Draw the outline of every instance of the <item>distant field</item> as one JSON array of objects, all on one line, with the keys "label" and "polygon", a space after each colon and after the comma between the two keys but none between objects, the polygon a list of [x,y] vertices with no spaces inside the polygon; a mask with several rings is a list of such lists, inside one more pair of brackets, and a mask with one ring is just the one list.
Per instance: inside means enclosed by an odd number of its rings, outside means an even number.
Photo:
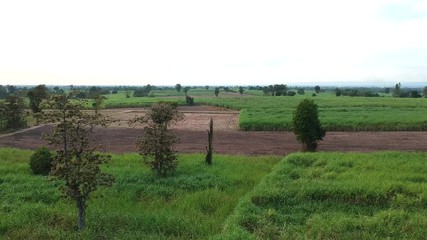
[{"label": "distant field", "polygon": [[408,153],[389,152],[385,153],[359,154],[326,153],[304,154],[292,154],[279,163],[269,175],[250,193],[243,198],[233,215],[227,220],[224,232],[218,239],[424,239],[427,235],[427,170],[427,153]]},{"label": "distant field", "polygon": [[[427,131],[427,98],[405,98],[379,97],[348,97],[344,96],[338,97],[331,93],[320,93],[315,98],[311,96],[312,92],[307,91],[305,95],[287,96],[263,96],[261,91],[249,91],[242,96],[237,93],[220,93],[219,97],[214,97],[213,90],[191,89],[188,94],[195,98],[195,104],[205,104],[228,108],[240,111],[239,129],[249,131],[268,131],[291,130],[291,121],[293,112],[300,101],[305,98],[313,99],[319,106],[319,113],[322,124],[327,131]],[[108,108],[125,107],[137,107],[148,106],[157,101],[173,101],[185,105],[185,95],[172,90],[166,91],[153,91],[154,97],[126,98],[124,93],[108,95],[104,105]]]},{"label": "distant field", "polygon": [[151,171],[145,166],[138,154],[129,154],[113,155],[112,162],[104,169],[116,177],[116,181],[112,188],[102,188],[93,194],[88,203],[87,214],[87,227],[82,234],[77,234],[77,210],[75,203],[60,197],[57,183],[40,176],[35,176],[30,173],[29,164],[30,151],[0,148],[0,239],[146,239],[205,239],[221,232],[225,219],[231,214],[240,198],[254,187],[272,168],[280,159],[280,157],[255,157],[214,155],[214,164],[211,168],[204,164],[204,154],[180,155],[178,168],[175,176],[159,179],[153,176]]}]

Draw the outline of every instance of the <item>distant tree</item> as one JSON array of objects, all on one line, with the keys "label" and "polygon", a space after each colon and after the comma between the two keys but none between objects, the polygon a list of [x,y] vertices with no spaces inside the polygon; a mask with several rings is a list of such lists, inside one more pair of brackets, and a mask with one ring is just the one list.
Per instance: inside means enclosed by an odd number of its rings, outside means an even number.
[{"label": "distant tree", "polygon": [[342,90],[340,88],[336,88],[335,91],[336,96],[341,96],[342,94]]},{"label": "distant tree", "polygon": [[193,106],[194,104],[194,98],[187,95],[186,96],[186,104],[189,106]]},{"label": "distant tree", "polygon": [[397,83],[393,89],[392,96],[395,97],[400,97],[401,93],[400,91],[401,87],[401,83]]},{"label": "distant tree", "polygon": [[412,90],[409,95],[410,95],[411,98],[421,98],[422,97],[418,92],[417,90]]},{"label": "distant tree", "polygon": [[241,85],[239,88],[239,91],[240,95],[243,95],[244,89]]},{"label": "distant tree", "polygon": [[25,104],[23,98],[17,96],[11,95],[7,97],[6,97],[5,101],[2,115],[4,119],[6,129],[18,129],[24,127],[26,127]]},{"label": "distant tree", "polygon": [[49,91],[48,88],[44,85],[39,85],[31,89],[27,92],[27,95],[29,99],[30,107],[33,113],[38,113],[42,111],[41,105],[42,101],[48,99],[49,95]]},{"label": "distant tree", "polygon": [[214,91],[216,97],[218,97],[218,96],[220,92],[220,88],[218,87],[216,87]]},{"label": "distant tree", "polygon": [[103,103],[105,99],[108,99],[104,96],[99,94],[95,96],[93,100],[95,101],[92,104],[93,108],[94,106],[95,114],[98,114],[98,110],[101,108]]},{"label": "distant tree", "polygon": [[272,90],[273,94],[271,95],[276,96],[286,96],[287,94],[287,85],[281,84],[276,84],[272,86]]},{"label": "distant tree", "polygon": [[169,130],[168,128],[172,123],[177,122],[183,119],[183,114],[178,111],[176,103],[162,102],[158,102],[153,105],[150,111],[145,115],[141,117],[137,117],[129,121],[129,125],[144,124],[144,128],[143,135],[138,139],[137,144],[139,148],[139,152],[143,157],[144,161],[151,166],[151,169],[155,171],[158,177],[164,177],[174,171],[177,165],[177,158],[173,146],[179,140],[175,133]]},{"label": "distant tree", "polygon": [[305,95],[305,93],[304,89],[300,88],[301,89],[298,89],[297,93],[300,95]]},{"label": "distant tree", "polygon": [[8,94],[13,95],[16,93],[18,89],[16,87],[12,85],[7,85],[6,88],[7,88]]},{"label": "distant tree", "polygon": [[179,92],[180,92],[182,88],[181,84],[176,84],[175,87],[176,91]]},{"label": "distant tree", "polygon": [[151,86],[149,85],[147,85],[141,88],[136,89],[133,94],[134,97],[145,97],[149,96],[150,90],[151,92]]},{"label": "distant tree", "polygon": [[187,95],[188,92],[191,88],[187,86],[183,88],[184,93]]},{"label": "distant tree", "polygon": [[287,96],[295,96],[296,94],[296,92],[294,91],[287,91]]},{"label": "distant tree", "polygon": [[205,90],[209,90],[209,86],[207,84],[205,87]]},{"label": "distant tree", "polygon": [[84,101],[70,100],[75,97],[70,94],[52,96],[49,105],[52,110],[48,112],[39,114],[39,118],[45,122],[55,123],[52,133],[43,134],[43,138],[49,141],[49,144],[54,145],[57,149],[52,165],[51,175],[58,180],[64,180],[64,185],[60,187],[64,194],[75,201],[78,209],[78,227],[79,231],[83,231],[85,224],[85,212],[90,194],[100,186],[110,186],[115,179],[109,174],[102,173],[100,166],[110,160],[111,155],[104,155],[95,152],[96,149],[92,143],[93,129],[97,126],[107,127],[109,121],[100,114],[90,114],[82,111]]},{"label": "distant tree", "polygon": [[314,89],[316,93],[320,93],[320,86],[318,85],[317,84],[314,88]]},{"label": "distant tree", "polygon": [[425,98],[427,98],[427,86],[425,86],[423,90],[424,99]]},{"label": "distant tree", "polygon": [[262,88],[263,93],[265,96],[270,95],[270,92],[269,87],[265,86]]},{"label": "distant tree", "polygon": [[205,158],[205,163],[208,165],[212,165],[213,147],[213,119],[211,118],[210,120],[208,134],[208,145],[206,146],[206,150],[207,152]]},{"label": "distant tree", "polygon": [[389,94],[391,90],[391,88],[390,87],[386,87],[385,89],[384,87],[384,93]]},{"label": "distant tree", "polygon": [[5,87],[1,85],[0,86],[0,99],[4,99],[9,95],[6,87]]},{"label": "distant tree", "polygon": [[298,141],[303,144],[303,151],[315,151],[317,148],[317,141],[322,140],[325,135],[325,130],[321,126],[320,121],[318,117],[318,106],[312,101],[314,100],[305,99],[299,103],[296,110],[293,115],[292,124],[293,131],[296,136]]}]

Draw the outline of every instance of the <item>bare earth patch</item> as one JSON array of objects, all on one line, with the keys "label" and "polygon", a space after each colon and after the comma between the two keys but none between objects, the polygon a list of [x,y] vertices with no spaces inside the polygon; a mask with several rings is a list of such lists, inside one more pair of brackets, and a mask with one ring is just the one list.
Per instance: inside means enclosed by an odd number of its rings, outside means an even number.
[{"label": "bare earth patch", "polygon": [[[185,120],[172,127],[182,141],[176,146],[179,153],[204,153],[207,142],[207,130],[210,117],[214,119],[214,152],[224,154],[265,155],[285,155],[299,150],[300,146],[291,132],[251,132],[237,131],[238,117],[238,112],[212,107],[199,106],[195,107],[181,107],[180,109],[185,115]],[[328,132],[324,140],[319,143],[318,151],[366,152],[387,150],[406,151],[427,151],[427,132]],[[110,109],[102,112],[121,121],[106,129],[100,128],[95,131],[95,136],[105,147],[105,151],[119,153],[137,151],[135,144],[136,139],[142,134],[142,128],[129,128],[125,121],[137,115],[144,114],[145,109]],[[0,136],[0,147],[14,147],[26,149],[35,149],[42,145],[48,144],[41,140],[41,134],[50,130],[51,126],[42,126],[6,136]]]}]

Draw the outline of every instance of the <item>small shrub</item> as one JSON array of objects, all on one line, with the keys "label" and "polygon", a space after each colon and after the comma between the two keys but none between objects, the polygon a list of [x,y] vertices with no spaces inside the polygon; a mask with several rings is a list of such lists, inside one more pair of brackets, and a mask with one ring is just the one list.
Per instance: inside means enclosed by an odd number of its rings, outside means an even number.
[{"label": "small shrub", "polygon": [[40,175],[48,175],[51,169],[52,165],[52,155],[50,151],[45,147],[41,147],[31,156],[30,161],[30,167],[33,173],[33,174]]}]

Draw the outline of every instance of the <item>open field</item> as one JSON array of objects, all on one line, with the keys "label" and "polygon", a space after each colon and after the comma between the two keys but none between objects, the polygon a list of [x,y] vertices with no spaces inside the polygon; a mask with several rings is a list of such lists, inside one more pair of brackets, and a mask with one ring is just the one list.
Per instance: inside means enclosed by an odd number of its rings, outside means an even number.
[{"label": "open field", "polygon": [[366,154],[321,153],[311,154],[292,154],[276,165],[273,171],[250,193],[243,198],[233,214],[225,224],[225,230],[219,239],[424,239],[427,235],[427,171],[427,153],[411,153],[385,152]]},{"label": "open field", "polygon": [[208,167],[204,164],[204,156],[199,154],[180,155],[178,169],[174,176],[161,179],[153,176],[138,154],[130,154],[114,155],[105,170],[115,176],[116,182],[112,187],[100,189],[94,193],[88,203],[87,214],[87,227],[81,235],[76,231],[77,221],[77,210],[75,203],[60,197],[57,182],[49,181],[46,177],[31,175],[29,167],[29,159],[31,151],[4,148],[0,148],[0,239],[159,239],[205,239],[221,232],[224,223],[235,207],[240,198],[262,179],[280,159],[280,157],[254,157],[214,155],[214,166]]},{"label": "open field", "polygon": [[[228,93],[221,92],[219,97],[215,97],[212,90],[189,90],[189,95],[194,97],[195,104],[206,104],[240,111],[238,128],[242,130],[261,131],[267,131],[290,130],[292,115],[298,103],[305,98],[313,99],[319,106],[319,115],[323,126],[329,131],[427,131],[427,99],[421,98],[365,97],[348,97],[344,96],[338,97],[331,93],[320,93],[315,97],[311,97],[311,92],[307,91],[305,95],[287,96],[263,96],[252,91],[248,94]],[[106,108],[121,107],[136,107],[147,106],[157,101],[174,101],[180,104],[185,104],[184,94],[171,91],[155,93],[155,97],[132,98],[125,98],[124,94],[107,95]]]},{"label": "open field", "polygon": [[[210,117],[214,119],[214,152],[224,154],[265,155],[278,155],[283,156],[291,152],[299,151],[300,147],[293,133],[289,132],[269,131],[237,131],[238,117],[236,112],[214,107],[206,107],[197,106],[193,107],[179,107],[185,115],[185,120],[172,127],[177,133],[181,140],[177,147],[179,153],[203,153],[207,144],[207,130]],[[366,152],[382,150],[427,151],[427,132],[328,132],[324,140],[319,143],[318,151],[349,151]],[[137,151],[135,144],[136,139],[143,133],[141,127],[131,128],[126,124],[127,120],[137,115],[144,114],[145,110],[140,108],[128,109],[111,109],[103,110],[105,114],[119,121],[115,123],[110,127],[105,129],[100,128],[95,131],[97,141],[105,146],[106,151],[120,153]],[[0,136],[0,147],[14,147],[26,149],[35,149],[48,143],[41,140],[42,133],[50,131],[49,126],[44,126],[22,131],[13,134]]]}]

